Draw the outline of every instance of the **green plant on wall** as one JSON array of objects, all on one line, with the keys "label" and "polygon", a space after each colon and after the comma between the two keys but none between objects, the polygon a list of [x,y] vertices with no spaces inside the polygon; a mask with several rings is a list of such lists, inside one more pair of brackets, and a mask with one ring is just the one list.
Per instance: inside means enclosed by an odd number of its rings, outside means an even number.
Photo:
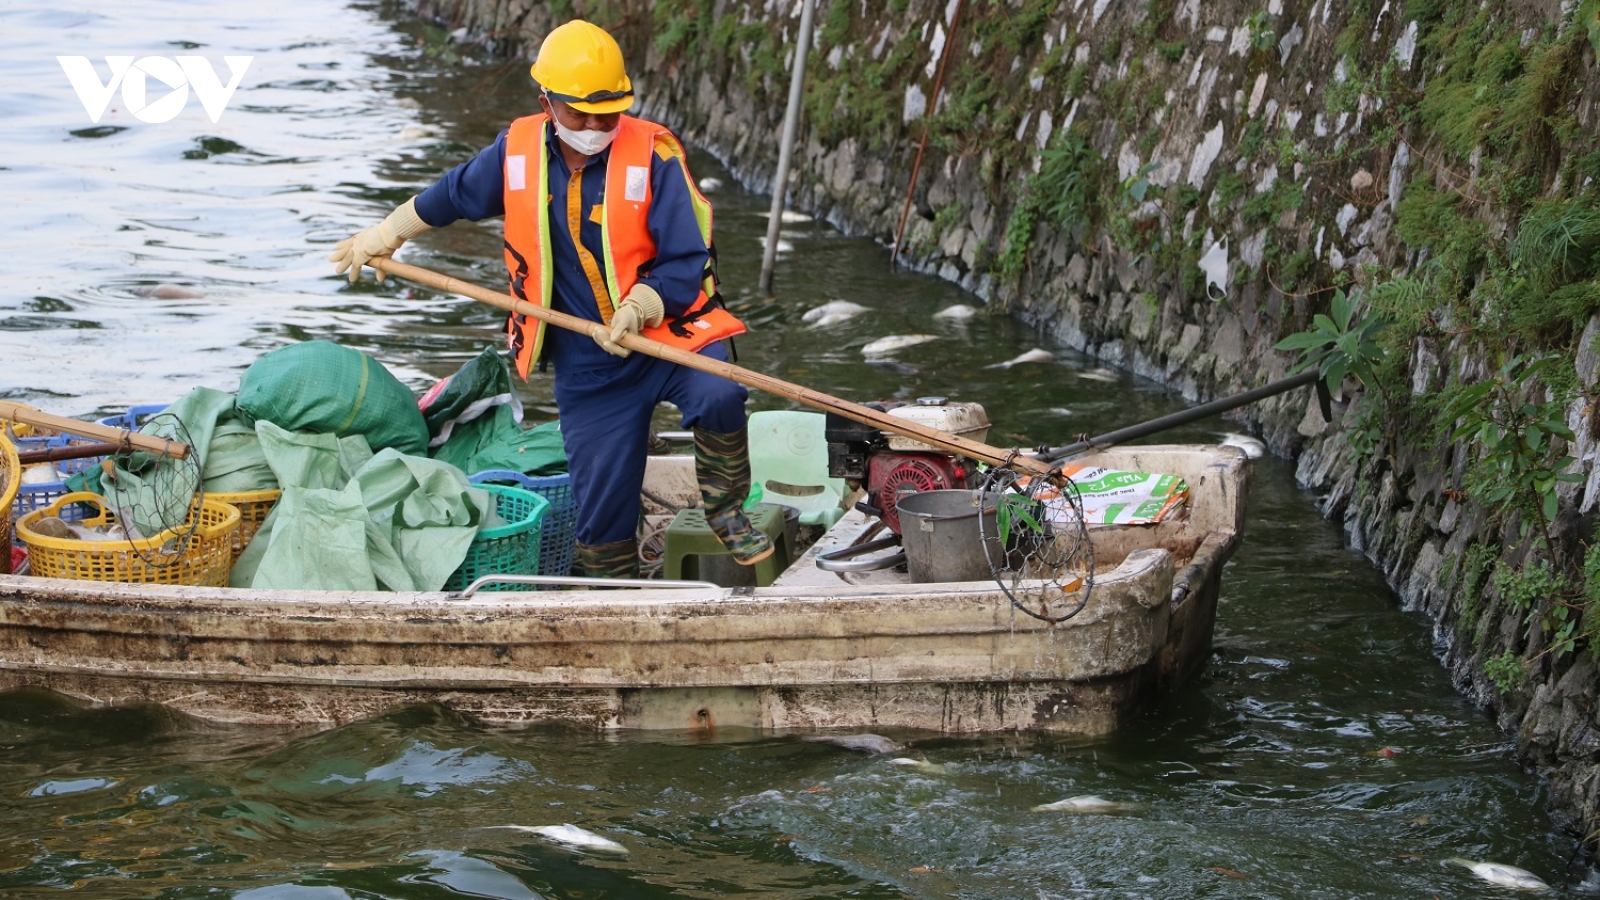
[{"label": "green plant on wall", "polygon": [[1369,388],[1378,386],[1374,368],[1382,359],[1384,354],[1375,337],[1387,323],[1377,316],[1357,316],[1358,304],[1356,296],[1337,289],[1333,296],[1328,314],[1315,314],[1311,329],[1288,336],[1277,343],[1275,350],[1301,350],[1301,360],[1293,371],[1298,372],[1314,367],[1321,373],[1330,391],[1338,391],[1346,375],[1351,374]]}]

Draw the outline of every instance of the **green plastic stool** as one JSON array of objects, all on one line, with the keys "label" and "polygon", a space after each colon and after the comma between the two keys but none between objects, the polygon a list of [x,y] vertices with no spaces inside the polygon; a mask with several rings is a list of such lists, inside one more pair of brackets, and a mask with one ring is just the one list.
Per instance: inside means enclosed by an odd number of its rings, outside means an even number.
[{"label": "green plastic stool", "polygon": [[[663,555],[664,577],[672,580],[697,578],[699,570],[698,556],[725,556],[730,554],[706,522],[703,508],[680,510],[666,529]],[[753,566],[758,586],[768,586],[789,566],[790,558],[783,506],[764,504],[745,511],[753,525],[768,536],[774,547],[773,553]]]}]

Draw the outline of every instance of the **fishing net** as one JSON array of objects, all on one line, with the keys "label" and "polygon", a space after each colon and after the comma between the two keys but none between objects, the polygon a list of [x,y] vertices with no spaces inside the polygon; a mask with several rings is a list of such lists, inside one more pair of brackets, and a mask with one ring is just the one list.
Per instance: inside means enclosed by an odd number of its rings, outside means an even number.
[{"label": "fishing net", "polygon": [[1086,523],[1081,493],[1071,478],[1057,470],[1046,476],[1021,475],[1007,466],[990,468],[980,488],[985,513],[977,517],[982,545],[993,577],[1016,609],[1043,622],[1056,623],[1072,618],[1087,605],[1094,582],[1094,554]]},{"label": "fishing net", "polygon": [[[181,419],[167,412],[153,416],[140,430],[141,434],[192,448],[185,458],[125,447],[98,468],[98,493],[105,497],[134,553],[148,566],[158,568],[181,561],[202,520],[198,512],[204,498],[201,463],[188,430]],[[160,536],[162,542],[152,547],[146,542]]]}]

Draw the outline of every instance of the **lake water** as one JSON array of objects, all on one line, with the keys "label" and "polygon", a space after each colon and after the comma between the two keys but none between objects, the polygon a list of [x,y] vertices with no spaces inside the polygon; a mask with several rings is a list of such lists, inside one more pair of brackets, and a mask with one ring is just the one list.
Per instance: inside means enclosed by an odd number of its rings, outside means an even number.
[{"label": "lake water", "polygon": [[[784,734],[600,734],[564,728],[488,729],[432,709],[411,709],[326,732],[220,727],[145,708],[89,709],[50,694],[0,694],[0,897],[362,899],[367,898],[897,897],[1004,898],[1379,898],[1511,896],[1445,859],[1490,859],[1529,868],[1566,893],[1590,893],[1543,811],[1545,786],[1517,768],[1506,739],[1450,689],[1421,618],[1400,612],[1378,573],[1325,522],[1282,461],[1258,462],[1245,544],[1225,572],[1214,657],[1201,676],[1128,732],[1109,740],[892,734],[931,766],[913,769]],[[199,385],[231,390],[252,360],[286,343],[321,337],[367,351],[419,391],[501,337],[497,310],[400,284],[348,286],[324,260],[334,242],[373,222],[534,107],[524,67],[452,47],[387,4],[51,3],[20,0],[1,6],[0,188],[10,209],[0,230],[0,396],[81,418],[175,397]],[[885,249],[805,220],[785,224],[774,299],[755,292],[768,198],[742,193],[713,158],[695,153],[695,175],[725,182],[713,192],[726,295],[755,332],[738,343],[743,365],[854,400],[939,394],[985,404],[999,445],[1061,444],[1180,408],[1159,386],[1099,369],[936,279],[890,272]],[[106,55],[169,56],[203,54],[226,79],[223,55],[255,57],[220,122],[210,122],[194,97],[171,122],[140,123],[119,94],[93,124],[54,57],[83,54],[107,77]],[[401,258],[495,287],[503,281],[498,223],[460,224],[414,241]],[[627,856],[583,856],[504,825],[576,824],[624,844]],[[1032,812],[1033,806],[1086,793],[1127,804],[1114,816]],[[923,333],[936,339],[873,363],[859,349],[885,335]],[[812,328],[803,312],[838,298],[869,308],[846,323]],[[553,416],[546,375],[522,389],[532,418]],[[1210,422],[1170,434],[1172,441],[1213,441],[1226,425]],[[995,367],[1041,345],[1054,361]],[[933,318],[956,303],[980,307],[970,320]],[[168,300],[147,295],[161,285],[204,294]],[[755,408],[786,405],[758,394]]]}]

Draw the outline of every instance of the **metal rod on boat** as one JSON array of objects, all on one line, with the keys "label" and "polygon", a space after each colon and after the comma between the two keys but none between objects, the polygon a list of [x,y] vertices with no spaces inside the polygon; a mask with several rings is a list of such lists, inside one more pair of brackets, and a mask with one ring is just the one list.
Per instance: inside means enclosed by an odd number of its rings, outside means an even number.
[{"label": "metal rod on boat", "polygon": [[[939,448],[996,465],[1040,475],[1050,475],[1053,466],[1013,450],[1001,449],[891,415],[780,379],[636,335],[625,335],[619,343],[628,349],[722,377],[923,442]],[[520,300],[509,294],[495,291],[416,266],[378,257],[368,260],[367,265],[396,276],[540,320],[554,326],[593,337],[597,331],[608,333],[607,326]]]},{"label": "metal rod on boat", "polygon": [[142,434],[128,429],[120,429],[49,414],[14,401],[0,401],[0,418],[117,444],[121,449],[138,449],[177,459],[187,459],[191,447],[184,443]]},{"label": "metal rod on boat", "polygon": [[797,39],[777,168],[773,183],[773,196],[762,264],[757,288],[764,294],[770,294],[775,260],[794,142],[798,128],[803,90],[804,75],[814,14],[815,0],[804,0],[799,31]]},{"label": "metal rod on boat", "polygon": [[1322,377],[1315,368],[1296,375],[1235,395],[1218,399],[1195,407],[1058,448],[1049,451],[1043,458],[1057,463],[1074,455],[1101,449],[1177,427],[1300,387],[1315,383]]},{"label": "metal rod on boat", "polygon": [[125,450],[124,444],[107,443],[77,443],[37,450],[18,452],[19,462],[24,465],[89,458],[116,454]]}]

